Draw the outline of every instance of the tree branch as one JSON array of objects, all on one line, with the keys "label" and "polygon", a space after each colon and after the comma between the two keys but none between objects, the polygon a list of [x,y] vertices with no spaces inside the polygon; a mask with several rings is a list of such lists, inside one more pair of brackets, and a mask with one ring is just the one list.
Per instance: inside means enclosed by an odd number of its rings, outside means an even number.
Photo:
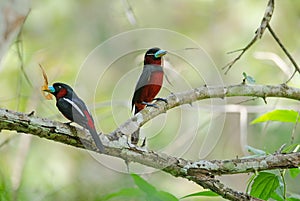
[{"label": "tree branch", "polygon": [[[187,169],[192,162],[187,160],[166,155],[162,153],[158,153],[144,149],[124,147],[122,147],[123,143],[119,143],[120,140],[110,142],[104,141],[106,145],[110,143],[110,146],[106,146],[107,153],[105,154],[121,158],[129,162],[137,162],[157,169],[161,169],[177,177],[182,177],[193,181],[205,188],[208,188],[217,193],[225,198],[232,200],[260,200],[258,199],[252,198],[246,194],[234,191],[234,190],[227,187],[218,180],[214,178],[214,174],[202,173],[195,174]],[[87,150],[96,150],[94,146],[88,138],[84,137],[85,133],[84,130],[72,126],[42,118],[34,117],[23,113],[15,112],[4,109],[0,109],[0,129],[13,130],[19,132],[23,132],[52,140],[84,149],[84,144]],[[108,139],[102,135],[102,140]]]},{"label": "tree branch", "polygon": [[[225,198],[232,200],[259,200],[244,193],[238,192],[227,187],[218,180],[214,178],[215,175],[245,173],[257,171],[281,168],[285,169],[290,168],[299,167],[300,163],[300,153],[282,154],[277,154],[245,159],[221,160],[203,160],[195,162],[170,156],[145,149],[136,147],[129,147],[127,143],[127,136],[134,132],[136,127],[137,128],[156,116],[174,107],[204,99],[211,98],[220,98],[236,96],[254,96],[263,98],[270,97],[277,97],[300,100],[300,89],[289,87],[283,84],[275,86],[267,85],[252,85],[240,84],[223,87],[209,87],[205,86],[180,93],[172,94],[167,98],[168,104],[161,102],[157,102],[158,108],[148,108],[142,111],[132,118],[127,121],[113,132],[108,135],[101,135],[101,140],[106,146],[106,152],[105,154],[123,159],[129,162],[137,162],[144,165],[165,171],[177,177],[182,177],[193,181],[205,188],[208,188],[217,193]],[[10,130],[34,135],[66,144],[85,149],[95,151],[96,147],[88,136],[85,130],[69,125],[43,118],[36,117],[31,114],[27,114],[6,110],[8,109],[0,109],[0,130]]]},{"label": "tree branch", "polygon": [[189,164],[185,168],[193,174],[198,174],[196,173],[202,174],[207,173],[216,175],[235,174],[267,170],[278,169],[298,168],[300,165],[300,152],[295,153],[281,154],[275,154],[257,157],[237,159],[227,160],[211,160],[209,161],[203,160]]},{"label": "tree branch", "polygon": [[276,97],[292,99],[296,100],[300,100],[300,89],[290,87],[284,84],[278,85],[248,85],[243,83],[238,85],[220,86],[210,87],[204,86],[180,93],[172,94],[167,97],[168,104],[161,101],[156,103],[159,108],[148,108],[138,113],[133,117],[127,121],[117,129],[109,135],[111,139],[117,139],[123,135],[130,135],[147,122],[162,113],[165,113],[166,111],[178,106],[185,104],[189,104],[198,100],[213,98],[221,98],[239,96],[244,96],[259,97],[264,99],[268,97]]}]

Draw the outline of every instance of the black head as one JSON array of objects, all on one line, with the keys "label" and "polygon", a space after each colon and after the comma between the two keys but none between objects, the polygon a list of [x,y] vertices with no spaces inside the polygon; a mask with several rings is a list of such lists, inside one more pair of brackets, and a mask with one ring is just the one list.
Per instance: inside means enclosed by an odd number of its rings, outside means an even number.
[{"label": "black head", "polygon": [[156,47],[149,49],[145,54],[144,62],[145,66],[147,64],[154,64],[161,65],[161,60],[163,55],[164,56],[167,52],[166,50],[162,50],[159,48]]},{"label": "black head", "polygon": [[52,94],[58,99],[62,97],[66,97],[75,95],[72,88],[68,85],[63,83],[55,83],[51,86],[48,86],[48,89],[44,91],[50,92]]}]

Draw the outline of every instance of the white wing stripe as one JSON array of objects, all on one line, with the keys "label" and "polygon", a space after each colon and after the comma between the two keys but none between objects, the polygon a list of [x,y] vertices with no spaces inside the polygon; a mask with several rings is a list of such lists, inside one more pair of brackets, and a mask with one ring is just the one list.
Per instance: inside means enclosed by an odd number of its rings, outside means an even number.
[{"label": "white wing stripe", "polygon": [[77,104],[72,101],[66,98],[63,98],[63,99],[72,105],[83,117],[85,116],[78,106],[79,105],[75,105]]}]

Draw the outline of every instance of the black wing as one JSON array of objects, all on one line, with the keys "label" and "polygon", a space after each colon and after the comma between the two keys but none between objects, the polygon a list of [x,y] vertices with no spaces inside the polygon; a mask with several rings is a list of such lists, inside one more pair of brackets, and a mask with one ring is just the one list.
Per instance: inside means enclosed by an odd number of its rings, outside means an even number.
[{"label": "black wing", "polygon": [[87,126],[87,121],[88,121],[84,113],[84,111],[88,111],[87,107],[86,106],[82,100],[77,97],[75,98],[74,96],[72,99],[64,97],[58,100],[56,106],[57,104],[58,109],[63,113],[63,115],[71,121],[76,123],[86,128]]}]

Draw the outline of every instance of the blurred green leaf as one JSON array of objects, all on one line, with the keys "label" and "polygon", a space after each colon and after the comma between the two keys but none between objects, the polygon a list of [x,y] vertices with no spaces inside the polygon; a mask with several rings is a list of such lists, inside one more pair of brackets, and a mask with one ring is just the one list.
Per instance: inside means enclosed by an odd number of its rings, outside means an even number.
[{"label": "blurred green leaf", "polygon": [[247,182],[246,193],[249,193],[249,189],[250,189],[252,183],[256,176],[256,174],[253,174],[248,180]]},{"label": "blurred green leaf", "polygon": [[157,191],[155,187],[139,176],[135,174],[131,174],[132,177],[135,183],[138,187],[140,189],[147,194],[155,194]]},{"label": "blurred green leaf", "polygon": [[289,198],[288,196],[287,201],[300,201],[300,198],[290,197]]},{"label": "blurred green leaf", "polygon": [[255,84],[255,82],[256,82],[254,78],[248,75],[244,72],[243,71],[244,80],[248,82],[250,84]]},{"label": "blurred green leaf", "polygon": [[135,183],[138,187],[139,188],[129,188],[123,189],[117,192],[109,194],[102,198],[101,197],[101,201],[105,201],[115,197],[136,197],[148,201],[179,201],[175,196],[167,192],[163,191],[157,191],[155,187],[139,176],[135,174],[131,174],[132,178],[133,178]]},{"label": "blurred green leaf", "polygon": [[124,189],[123,189],[117,192],[106,195],[102,198],[101,197],[101,201],[105,201],[115,197],[142,197],[144,195],[142,191],[139,190],[141,189],[133,188],[126,188]]},{"label": "blurred green leaf", "polygon": [[149,200],[147,199],[149,201],[179,201],[179,199],[178,199],[173,195],[167,192],[163,191],[157,191],[156,194],[155,194],[151,196],[149,196],[150,199]]},{"label": "blurred green leaf", "polygon": [[270,198],[271,198],[277,201],[284,201],[284,199],[281,194],[282,193],[280,193],[276,191],[274,191],[271,196]]},{"label": "blurred green leaf", "polygon": [[276,110],[266,113],[252,121],[251,124],[254,124],[269,121],[275,121],[286,122],[290,122],[295,123],[298,117],[298,112],[297,112],[293,110]]},{"label": "blurred green leaf", "polygon": [[205,196],[220,196],[216,193],[211,191],[203,191],[199,192],[187,195],[181,198],[181,199],[190,197]]},{"label": "blurred green leaf", "polygon": [[272,173],[266,172],[260,172],[256,177],[253,182],[251,188],[250,196],[251,194],[251,196],[266,200],[270,198],[279,185],[279,180],[278,176]]},{"label": "blurred green leaf", "polygon": [[293,178],[296,178],[300,173],[300,168],[298,167],[299,168],[295,168],[289,169],[290,176]]},{"label": "blurred green leaf", "polygon": [[266,155],[266,152],[262,150],[255,148],[251,146],[247,145],[246,147],[248,151],[256,155]]},{"label": "blurred green leaf", "polygon": [[286,147],[282,150],[282,153],[288,153],[297,152],[299,150],[300,146],[299,144],[292,144]]},{"label": "blurred green leaf", "polygon": [[139,176],[135,174],[131,174],[132,178],[133,178],[135,183],[141,191],[143,191],[146,195],[146,200],[149,201],[178,201],[178,199],[176,197],[169,193],[164,191],[157,191],[155,187]]},{"label": "blurred green leaf", "polygon": [[2,174],[1,170],[0,173],[0,200],[3,201],[8,201],[12,200],[12,196],[11,191],[12,193],[11,184],[9,178],[8,178]]}]

